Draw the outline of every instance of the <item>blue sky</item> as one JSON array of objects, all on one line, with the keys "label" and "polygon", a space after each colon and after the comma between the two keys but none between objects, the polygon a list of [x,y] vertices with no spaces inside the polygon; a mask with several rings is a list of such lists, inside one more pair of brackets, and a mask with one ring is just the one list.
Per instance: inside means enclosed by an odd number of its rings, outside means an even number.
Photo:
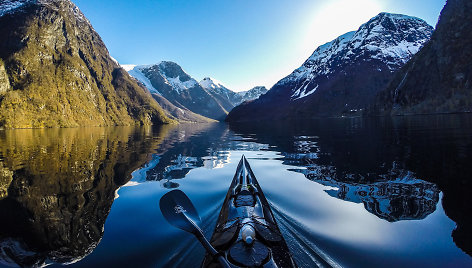
[{"label": "blue sky", "polygon": [[94,28],[102,37],[112,56],[122,64],[150,64],[165,60],[177,62],[185,71],[198,80],[208,76],[214,77],[231,89],[236,91],[247,90],[255,86],[263,85],[269,88],[304,62],[318,46],[330,41],[340,35],[356,29],[381,11],[404,14],[421,18],[435,27],[440,11],[447,0],[200,0],[73,0],[90,20]]}]

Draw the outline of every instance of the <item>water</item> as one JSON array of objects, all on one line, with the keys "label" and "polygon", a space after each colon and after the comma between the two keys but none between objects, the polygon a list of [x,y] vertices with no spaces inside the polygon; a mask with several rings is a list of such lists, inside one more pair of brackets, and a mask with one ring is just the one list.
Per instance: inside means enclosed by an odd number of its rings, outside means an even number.
[{"label": "water", "polygon": [[239,160],[243,154],[247,157],[271,206],[281,229],[299,267],[311,267],[324,262],[345,267],[472,267],[471,175],[472,171],[472,115],[443,115],[378,119],[334,119],[284,125],[271,124],[237,125],[214,124],[132,128],[128,127],[0,131],[0,266],[68,265],[75,267],[199,267],[204,255],[203,249],[193,237],[171,226],[163,219],[158,206],[160,197],[171,189],[179,188],[191,198],[200,214],[207,237],[211,236],[224,198]]}]

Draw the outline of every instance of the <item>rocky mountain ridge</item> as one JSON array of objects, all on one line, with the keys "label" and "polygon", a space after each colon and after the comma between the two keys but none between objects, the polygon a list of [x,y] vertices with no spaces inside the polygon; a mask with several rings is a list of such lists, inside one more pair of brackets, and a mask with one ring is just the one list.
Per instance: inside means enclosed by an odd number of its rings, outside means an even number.
[{"label": "rocky mountain ridge", "polygon": [[193,78],[189,75],[176,63],[169,61],[163,61],[159,63],[151,65],[123,65],[128,73],[143,83],[150,92],[154,94],[159,94],[177,107],[184,107],[193,112],[211,119],[220,120],[224,118],[228,112],[225,108],[209,91],[205,89]]}]

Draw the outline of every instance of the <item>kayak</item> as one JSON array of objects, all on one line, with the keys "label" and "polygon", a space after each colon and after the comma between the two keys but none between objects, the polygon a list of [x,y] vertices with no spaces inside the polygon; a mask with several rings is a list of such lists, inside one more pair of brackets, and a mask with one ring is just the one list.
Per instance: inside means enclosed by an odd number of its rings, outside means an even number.
[{"label": "kayak", "polygon": [[201,267],[221,267],[216,257],[223,257],[233,267],[297,267],[276,222],[268,202],[265,197],[261,188],[246,158],[243,156],[240,161],[230,187],[228,191],[218,218],[216,227],[210,241],[210,243],[219,254],[215,257],[207,253]]}]

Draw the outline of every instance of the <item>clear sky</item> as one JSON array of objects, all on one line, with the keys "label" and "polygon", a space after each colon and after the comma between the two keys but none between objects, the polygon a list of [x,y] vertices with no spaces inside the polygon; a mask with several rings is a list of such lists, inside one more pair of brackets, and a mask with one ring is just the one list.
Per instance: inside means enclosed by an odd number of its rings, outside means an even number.
[{"label": "clear sky", "polygon": [[357,28],[382,11],[420,17],[435,27],[442,8],[447,0],[131,0],[73,0],[86,15],[95,29],[102,37],[112,56],[122,64],[151,64],[166,60],[174,61],[183,67],[185,71],[198,80],[208,76],[215,78],[234,91],[246,90],[262,84],[268,88],[300,66],[318,46],[330,41],[340,35]]}]

